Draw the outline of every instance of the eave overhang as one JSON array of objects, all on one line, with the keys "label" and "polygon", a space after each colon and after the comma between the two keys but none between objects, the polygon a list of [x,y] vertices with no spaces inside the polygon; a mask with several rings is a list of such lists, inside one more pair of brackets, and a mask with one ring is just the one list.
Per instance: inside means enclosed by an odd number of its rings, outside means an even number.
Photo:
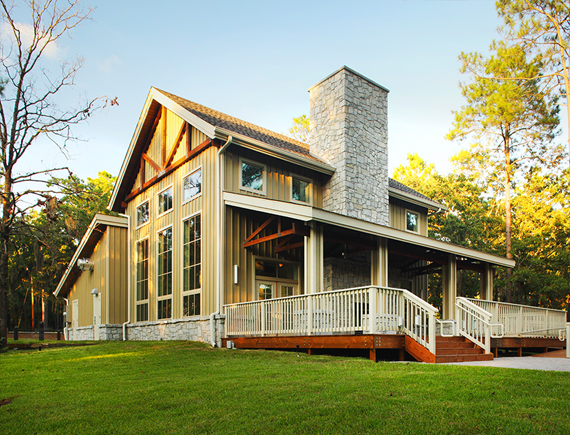
[{"label": "eave overhang", "polygon": [[89,225],[87,230],[80,242],[63,276],[60,280],[54,294],[56,297],[61,296],[65,297],[79,276],[77,264],[77,260],[90,255],[106,230],[108,226],[124,228],[128,228],[128,221],[126,217],[111,216],[100,214],[96,214]]},{"label": "eave overhang", "polygon": [[440,211],[442,210],[446,211],[449,209],[447,207],[434,201],[426,200],[408,193],[389,187],[388,190],[389,196],[395,198],[424,207],[428,208],[428,210],[436,211]]},{"label": "eave overhang", "polygon": [[313,207],[262,198],[243,195],[224,191],[223,198],[226,205],[275,215],[279,215],[306,222],[314,221],[366,233],[423,247],[475,260],[489,263],[493,265],[513,268],[516,261],[437,240],[424,236],[338,214]]}]

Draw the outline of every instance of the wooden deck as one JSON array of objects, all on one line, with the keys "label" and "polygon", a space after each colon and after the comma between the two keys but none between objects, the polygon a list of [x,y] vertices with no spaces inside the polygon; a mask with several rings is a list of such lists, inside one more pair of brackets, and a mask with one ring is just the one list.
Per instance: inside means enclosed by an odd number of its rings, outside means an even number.
[{"label": "wooden deck", "polygon": [[418,361],[434,363],[487,360],[491,360],[498,355],[500,349],[516,349],[520,357],[524,350],[533,351],[545,351],[549,349],[556,349],[565,348],[565,342],[550,338],[510,338],[492,339],[491,346],[493,354],[484,354],[483,350],[462,337],[437,337],[435,355],[405,334],[359,334],[355,335],[321,335],[257,337],[231,337],[222,339],[222,346],[227,348],[230,341],[230,346],[240,349],[295,350],[307,352],[310,356],[314,351],[339,350],[368,350],[369,358],[374,361],[378,361],[379,357],[384,350],[397,350],[397,360],[405,361],[407,354]]}]

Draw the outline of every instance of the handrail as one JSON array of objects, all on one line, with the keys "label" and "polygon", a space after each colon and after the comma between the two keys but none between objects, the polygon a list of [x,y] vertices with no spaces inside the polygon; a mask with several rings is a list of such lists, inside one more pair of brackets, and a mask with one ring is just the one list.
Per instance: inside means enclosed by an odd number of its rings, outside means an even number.
[{"label": "handrail", "polygon": [[490,321],[492,316],[491,314],[463,297],[458,297],[456,300],[456,318],[459,323],[459,333],[463,336],[484,349],[486,353],[490,353],[491,325]]},{"label": "handrail", "polygon": [[462,298],[474,303],[481,302],[487,303],[488,302],[498,305],[508,306],[515,307],[532,308],[534,310],[541,310],[551,312],[567,313],[563,310],[550,308],[538,307],[527,305],[510,303],[498,301],[490,301],[482,299],[470,298]]}]

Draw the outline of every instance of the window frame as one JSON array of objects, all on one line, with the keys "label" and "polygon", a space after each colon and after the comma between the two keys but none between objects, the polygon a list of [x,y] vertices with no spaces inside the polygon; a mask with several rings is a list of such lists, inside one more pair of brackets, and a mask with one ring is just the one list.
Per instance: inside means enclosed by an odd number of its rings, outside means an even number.
[{"label": "window frame", "polygon": [[[290,191],[290,198],[291,202],[298,204],[305,205],[311,205],[312,207],[313,201],[313,190],[314,188],[312,179],[295,174],[291,174]],[[297,200],[293,198],[293,183],[294,179],[308,183],[309,187],[309,193],[308,202]]]},{"label": "window frame", "polygon": [[[174,292],[173,279],[174,270],[173,265],[173,259],[174,251],[173,247],[174,239],[174,224],[170,224],[156,231],[156,267],[156,321],[162,321],[172,319],[174,318],[173,307],[173,296]],[[159,275],[159,262],[160,264],[159,255],[161,254],[159,251],[160,247],[159,238],[159,234],[169,229],[171,230],[171,250],[170,248],[171,256],[170,269],[171,285],[171,293],[169,294],[160,296],[159,293],[160,289],[159,282],[160,276],[165,275],[165,274]],[[169,299],[170,299],[170,317],[159,318],[159,301],[163,301]]]},{"label": "window frame", "polygon": [[[182,205],[184,205],[196,199],[202,195],[203,189],[203,173],[202,166],[198,166],[198,167],[192,170],[185,175],[182,179],[181,187],[181,191]],[[187,199],[185,199],[184,181],[189,177],[199,171],[201,171],[201,177],[202,181],[200,185],[200,192]]]},{"label": "window frame", "polygon": [[[171,213],[174,209],[174,189],[173,184],[171,184],[161,190],[157,193],[157,218],[159,218],[166,215],[166,214]],[[172,204],[171,208],[162,212],[161,214],[160,210],[160,205],[161,203],[160,196],[169,189],[171,190]]]},{"label": "window frame", "polygon": [[[136,228],[137,230],[149,224],[151,220],[151,214],[150,216],[151,211],[150,198],[148,198],[135,207],[135,216]],[[148,220],[139,225],[138,220],[138,212],[139,208],[146,204],[148,204]]]},{"label": "window frame", "polygon": [[[137,257],[135,257],[135,323],[149,321],[150,317],[150,285],[151,281],[150,276],[150,270],[149,266],[150,262],[150,238],[148,235],[140,239],[135,242],[135,254]],[[138,271],[139,263],[138,258],[138,245],[143,242],[147,242],[147,274],[146,278],[147,284],[147,298],[142,300],[138,300]],[[147,304],[147,320],[138,320],[138,306]]]},{"label": "window frame", "polygon": [[[404,227],[406,231],[415,234],[420,234],[420,213],[416,211],[409,209],[405,209],[405,218]],[[413,214],[417,216],[417,222],[416,227],[417,225],[417,231],[412,230],[408,229],[408,214]]]},{"label": "window frame", "polygon": [[[181,273],[180,274],[180,289],[181,317],[185,318],[201,316],[203,312],[203,293],[202,295],[203,282],[199,289],[184,290],[184,244],[184,223],[188,220],[200,215],[200,269],[202,274],[203,268],[203,230],[202,209],[186,216],[181,219],[181,228],[182,234],[180,240],[181,245],[180,266]],[[196,314],[188,316],[184,316],[184,297],[194,295],[199,293],[200,297],[200,314]]]},{"label": "window frame", "polygon": [[[267,184],[267,165],[243,158],[239,158],[239,185],[240,190],[242,190],[266,196]],[[260,190],[254,189],[243,185],[243,163],[253,166],[260,167],[262,168],[262,189]]]}]

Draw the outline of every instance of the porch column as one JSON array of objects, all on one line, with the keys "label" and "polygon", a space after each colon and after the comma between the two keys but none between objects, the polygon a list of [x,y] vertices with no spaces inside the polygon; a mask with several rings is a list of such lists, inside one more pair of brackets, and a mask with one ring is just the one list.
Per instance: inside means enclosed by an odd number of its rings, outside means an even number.
[{"label": "porch column", "polygon": [[485,269],[480,275],[480,298],[484,300],[493,301],[493,269],[491,264],[485,262]]},{"label": "porch column", "polygon": [[305,238],[304,278],[305,286],[305,293],[315,293],[323,291],[324,253],[324,247],[323,226],[315,222],[309,222],[310,232],[310,236]]},{"label": "porch column", "polygon": [[388,254],[387,239],[383,238],[377,238],[377,248],[372,251],[371,262],[371,285],[375,285],[384,287],[388,287]]},{"label": "porch column", "polygon": [[443,264],[442,282],[443,292],[442,297],[443,315],[443,319],[449,320],[454,318],[455,312],[455,305],[457,285],[457,270],[456,257],[452,254],[448,254],[448,264]]}]

